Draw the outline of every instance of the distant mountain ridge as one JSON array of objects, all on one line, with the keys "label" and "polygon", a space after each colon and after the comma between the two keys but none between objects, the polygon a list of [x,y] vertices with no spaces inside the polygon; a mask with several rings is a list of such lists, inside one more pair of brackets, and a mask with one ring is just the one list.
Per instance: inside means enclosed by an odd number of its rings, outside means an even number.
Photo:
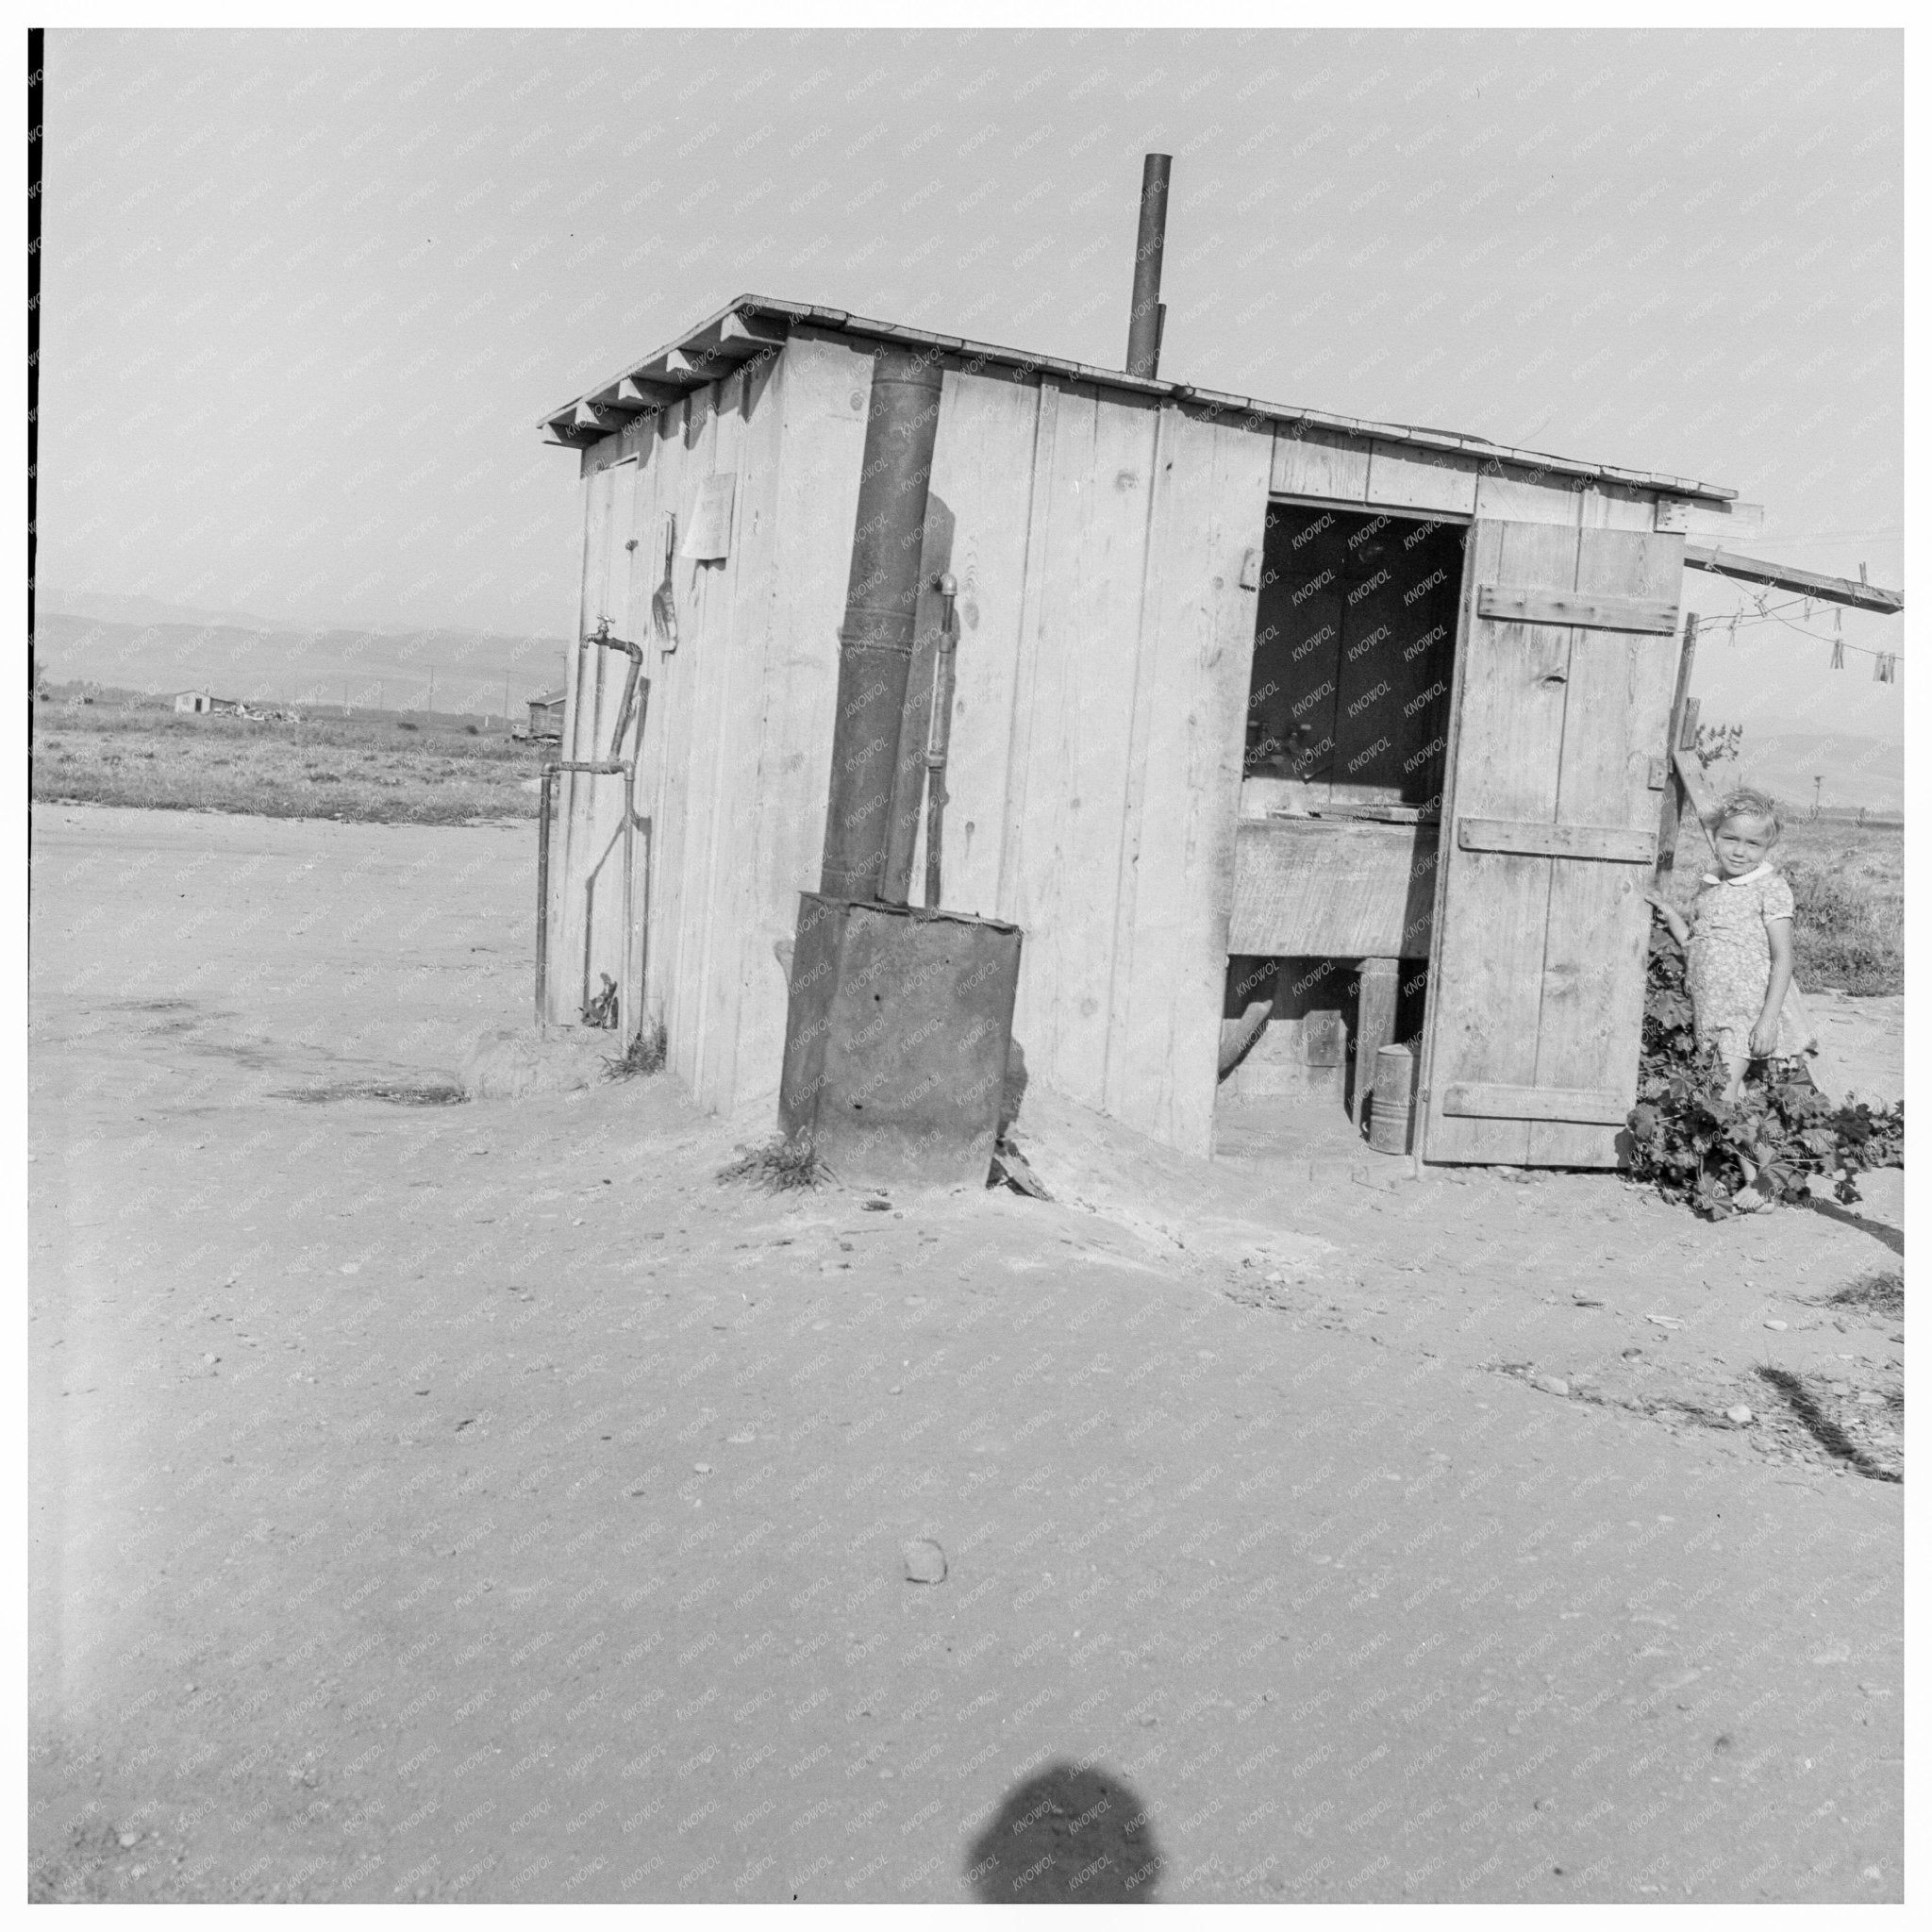
[{"label": "distant mountain ridge", "polygon": [[1905,748],[1902,742],[1872,736],[1841,733],[1780,733],[1758,737],[1746,728],[1736,765],[1726,761],[1713,768],[1710,776],[1720,788],[1751,783],[1793,807],[1860,808],[1890,813],[1903,812],[1905,802]]},{"label": "distant mountain ridge", "polygon": [[[521,637],[463,629],[373,630],[349,626],[310,629],[251,624],[239,613],[195,615],[176,610],[165,618],[130,620],[42,608],[36,612],[37,664],[41,677],[56,682],[80,679],[159,693],[206,687],[218,696],[285,703],[337,703],[491,714],[516,713],[530,696],[561,684],[567,642],[561,638]],[[155,600],[99,598],[93,601],[145,607]]]},{"label": "distant mountain ridge", "polygon": [[[308,621],[294,617],[272,618],[250,612],[179,604],[143,594],[64,590],[43,583],[38,586],[37,609],[138,625],[169,624],[244,629],[268,634],[308,635],[344,631],[375,636],[403,637],[421,635],[437,628],[398,622],[376,623],[332,620]],[[521,641],[525,635],[465,629],[463,635]]]}]

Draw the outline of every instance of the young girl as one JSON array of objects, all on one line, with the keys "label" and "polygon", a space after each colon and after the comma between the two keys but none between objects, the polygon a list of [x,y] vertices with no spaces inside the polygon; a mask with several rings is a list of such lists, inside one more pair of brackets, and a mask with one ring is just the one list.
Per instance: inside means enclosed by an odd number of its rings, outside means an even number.
[{"label": "young girl", "polygon": [[1717,1047],[1728,1073],[1724,1100],[1736,1101],[1750,1061],[1800,1057],[1817,1045],[1797,1007],[1785,1006],[1792,973],[1792,892],[1770,860],[1782,831],[1774,801],[1757,791],[1738,790],[1723,802],[1713,833],[1717,871],[1707,875],[1689,920],[1653,890],[1646,895],[1687,951],[1687,980],[1700,1048]]}]

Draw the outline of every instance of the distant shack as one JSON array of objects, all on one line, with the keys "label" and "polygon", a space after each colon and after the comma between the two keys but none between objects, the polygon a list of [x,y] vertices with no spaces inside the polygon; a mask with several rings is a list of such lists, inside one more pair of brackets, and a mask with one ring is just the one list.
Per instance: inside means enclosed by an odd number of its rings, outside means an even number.
[{"label": "distant shack", "polygon": [[550,692],[528,699],[528,738],[559,742],[562,739],[567,693],[562,690]]}]

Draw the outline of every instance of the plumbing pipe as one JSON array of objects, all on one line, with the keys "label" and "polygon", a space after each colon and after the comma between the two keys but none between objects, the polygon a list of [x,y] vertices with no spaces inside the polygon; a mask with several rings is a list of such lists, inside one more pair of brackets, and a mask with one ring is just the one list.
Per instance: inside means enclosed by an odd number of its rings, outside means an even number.
[{"label": "plumbing pipe", "polygon": [[935,665],[932,714],[926,757],[926,822],[925,904],[928,908],[937,908],[941,903],[943,812],[947,800],[945,779],[955,684],[957,636],[953,623],[957,583],[951,573],[939,577],[937,587],[942,601],[942,615]]},{"label": "plumbing pipe", "polygon": [[891,800],[915,632],[921,556],[941,389],[938,353],[883,344],[874,358],[844,618],[840,629],[840,667],[820,891],[825,895],[867,902],[877,900],[890,831]]}]

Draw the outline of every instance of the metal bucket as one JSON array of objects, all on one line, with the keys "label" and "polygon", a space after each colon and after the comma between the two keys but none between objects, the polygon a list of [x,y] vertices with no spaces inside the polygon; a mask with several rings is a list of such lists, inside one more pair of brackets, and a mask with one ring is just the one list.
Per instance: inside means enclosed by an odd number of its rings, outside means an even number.
[{"label": "metal bucket", "polygon": [[1376,1053],[1371,1094],[1369,1145],[1377,1151],[1400,1156],[1409,1151],[1413,1128],[1415,1088],[1415,1061],[1410,1048],[1404,1043],[1382,1046]]},{"label": "metal bucket", "polygon": [[984,1186],[991,1169],[1005,1087],[1022,936],[1014,925],[954,913],[805,892],[792,958],[784,1065],[780,1091],[780,1124],[787,1140],[808,1143],[841,1182]]}]

